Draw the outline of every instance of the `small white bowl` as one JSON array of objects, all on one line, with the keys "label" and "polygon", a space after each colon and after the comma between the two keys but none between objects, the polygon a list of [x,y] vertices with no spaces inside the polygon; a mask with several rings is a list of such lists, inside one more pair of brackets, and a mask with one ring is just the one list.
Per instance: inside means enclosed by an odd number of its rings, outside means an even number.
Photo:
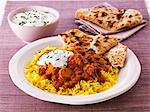
[{"label": "small white bowl", "polygon": [[[48,7],[38,6],[28,6],[26,7],[21,7],[14,10],[9,13],[7,18],[8,20],[8,22],[12,30],[17,36],[18,37],[24,41],[28,43],[28,42],[32,42],[33,41],[47,36],[51,36],[53,34],[57,27],[58,23],[60,17],[59,12],[54,9]],[[21,12],[33,10],[34,8],[34,10],[43,11],[47,11],[55,15],[55,21],[45,26],[24,26],[18,25],[12,22],[12,17],[16,14]]]}]

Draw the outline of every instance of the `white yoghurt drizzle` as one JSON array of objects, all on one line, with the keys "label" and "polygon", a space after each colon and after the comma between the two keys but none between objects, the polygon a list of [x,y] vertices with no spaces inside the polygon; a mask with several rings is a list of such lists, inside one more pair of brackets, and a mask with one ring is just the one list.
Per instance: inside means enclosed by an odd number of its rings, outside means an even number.
[{"label": "white yoghurt drizzle", "polygon": [[45,26],[53,22],[53,20],[54,22],[56,18],[55,15],[49,12],[44,11],[32,10],[30,11],[23,12],[17,13],[14,17],[13,15],[12,22],[14,22],[16,24],[23,26]]},{"label": "white yoghurt drizzle", "polygon": [[51,63],[53,67],[57,67],[61,68],[67,66],[67,61],[68,57],[74,55],[74,53],[70,51],[64,50],[56,50],[52,51],[48,52],[50,53],[46,53],[41,56],[37,62],[37,65],[45,65],[49,63]]}]

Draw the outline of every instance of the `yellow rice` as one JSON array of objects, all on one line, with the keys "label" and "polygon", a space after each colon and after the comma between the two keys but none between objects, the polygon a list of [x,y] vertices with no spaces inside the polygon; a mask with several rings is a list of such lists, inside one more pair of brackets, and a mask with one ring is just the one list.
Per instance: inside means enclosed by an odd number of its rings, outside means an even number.
[{"label": "yellow rice", "polygon": [[[96,79],[94,82],[81,80],[81,81],[72,88],[68,88],[66,89],[62,87],[59,88],[59,91],[56,91],[55,87],[52,85],[50,80],[46,79],[43,78],[45,77],[38,75],[38,72],[39,68],[36,64],[37,61],[39,57],[43,54],[48,50],[55,50],[56,48],[48,46],[49,47],[47,47],[43,49],[39,52],[36,53],[33,59],[29,61],[25,68],[26,79],[35,86],[45,91],[52,93],[63,95],[70,95],[74,96],[81,95],[86,95],[98,93],[102,91],[106,90],[110,88],[116,83],[118,78],[119,70],[118,68],[114,68],[110,67],[108,72],[102,71],[100,71],[103,76],[105,77],[106,81],[105,83],[99,83]],[[68,49],[70,48],[63,47],[59,49],[69,50]]]}]

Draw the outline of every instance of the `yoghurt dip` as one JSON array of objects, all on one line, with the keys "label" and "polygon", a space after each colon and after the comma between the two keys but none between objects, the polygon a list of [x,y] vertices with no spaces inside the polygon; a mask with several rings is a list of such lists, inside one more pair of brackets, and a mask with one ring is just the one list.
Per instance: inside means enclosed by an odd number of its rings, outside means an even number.
[{"label": "yoghurt dip", "polygon": [[45,65],[49,63],[50,63],[54,66],[52,67],[57,67],[61,68],[67,66],[67,63],[68,57],[74,55],[74,53],[70,51],[64,50],[55,50],[53,51],[52,51],[41,56],[37,62],[37,65]]},{"label": "yoghurt dip", "polygon": [[12,17],[12,22],[19,25],[24,26],[45,26],[55,21],[56,18],[55,15],[50,12],[46,11],[30,10],[31,11],[27,11],[18,13]]}]

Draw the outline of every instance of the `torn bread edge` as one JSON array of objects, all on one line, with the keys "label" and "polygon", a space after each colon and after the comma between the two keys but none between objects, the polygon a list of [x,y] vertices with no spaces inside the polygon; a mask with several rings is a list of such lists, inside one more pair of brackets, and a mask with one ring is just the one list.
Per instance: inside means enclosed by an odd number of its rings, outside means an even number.
[{"label": "torn bread edge", "polygon": [[111,64],[112,66],[116,68],[116,67],[120,67],[120,68],[124,67],[127,54],[127,46],[124,45],[120,43],[118,45],[112,48],[106,53],[105,53],[103,57],[106,59],[108,59],[108,60]]}]

